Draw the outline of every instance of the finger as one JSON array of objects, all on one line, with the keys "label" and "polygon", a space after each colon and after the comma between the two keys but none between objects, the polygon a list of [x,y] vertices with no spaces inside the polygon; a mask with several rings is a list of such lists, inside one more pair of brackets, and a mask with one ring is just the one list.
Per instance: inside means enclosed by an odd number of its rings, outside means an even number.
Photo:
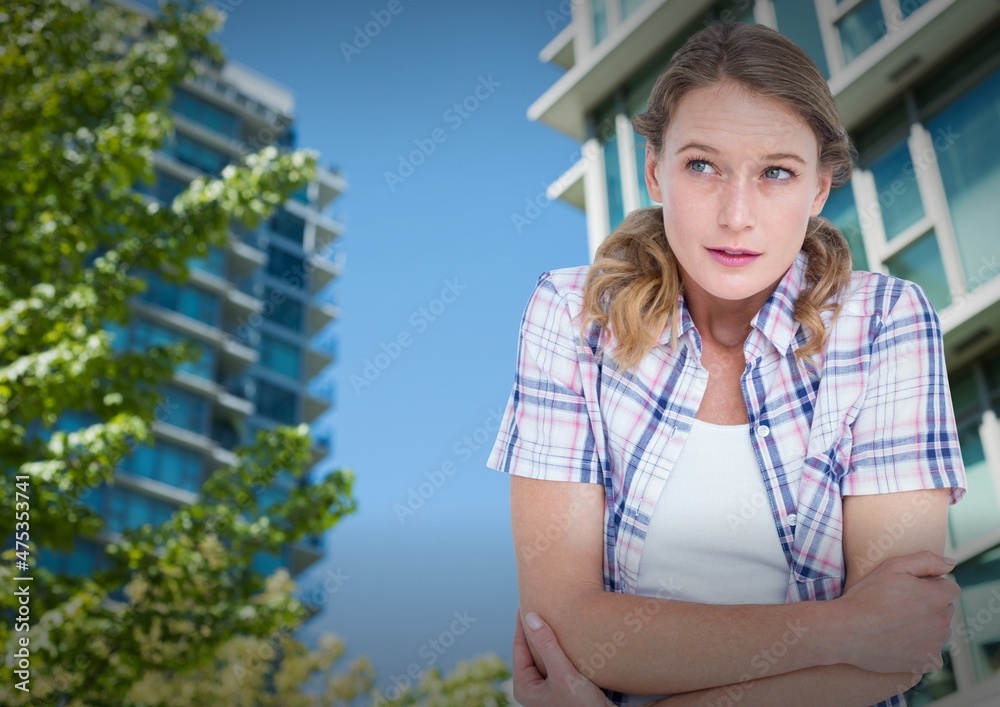
[{"label": "finger", "polygon": [[892,559],[894,570],[907,573],[919,577],[929,577],[940,576],[951,572],[954,567],[955,562],[929,551],[918,552]]},{"label": "finger", "polygon": [[542,678],[535,664],[528,645],[519,612],[518,612],[515,622],[515,630],[513,646],[513,672],[516,680],[520,674],[522,679],[533,680]]},{"label": "finger", "polygon": [[544,704],[544,697],[540,697],[540,692],[545,686],[545,680],[534,663],[534,659],[530,651],[520,617],[520,611],[516,617],[513,651],[513,667],[512,674],[513,692],[516,704],[533,705]]},{"label": "finger", "polygon": [[530,612],[525,617],[524,621],[528,627],[525,632],[527,640],[540,656],[549,678],[556,677],[562,679],[572,676],[581,676],[561,647],[555,634],[547,623],[535,612]]}]

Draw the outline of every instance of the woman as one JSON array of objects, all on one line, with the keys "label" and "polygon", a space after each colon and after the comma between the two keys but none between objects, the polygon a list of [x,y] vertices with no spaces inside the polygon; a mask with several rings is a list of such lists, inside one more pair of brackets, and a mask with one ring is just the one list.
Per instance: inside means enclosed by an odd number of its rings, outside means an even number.
[{"label": "woman", "polygon": [[647,140],[645,176],[649,194],[663,206],[634,212],[600,248],[594,265],[543,273],[522,317],[516,380],[489,466],[511,474],[511,503],[522,618],[541,628],[517,625],[515,696],[526,705],[597,704],[629,704],[863,705],[904,703],[900,694],[939,666],[958,592],[943,558],[948,505],[963,496],[965,481],[946,378],[939,321],[919,286],[893,277],[852,271],[844,236],[819,216],[830,190],[850,179],[850,143],[823,76],[802,50],[764,26],[717,24],[696,33],[673,57],[633,125]]}]

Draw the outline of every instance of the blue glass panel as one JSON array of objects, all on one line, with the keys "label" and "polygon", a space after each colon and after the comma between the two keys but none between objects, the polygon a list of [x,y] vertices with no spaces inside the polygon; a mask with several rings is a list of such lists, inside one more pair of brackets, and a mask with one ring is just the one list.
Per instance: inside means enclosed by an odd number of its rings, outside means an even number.
[{"label": "blue glass panel", "polygon": [[1000,507],[998,503],[997,490],[992,483],[991,474],[978,428],[979,422],[977,420],[971,424],[963,425],[959,431],[959,438],[968,481],[968,491],[962,503],[951,508],[949,516],[953,543],[957,546],[962,546],[1000,529]]},{"label": "blue glass panel", "polygon": [[946,307],[951,301],[945,273],[935,235],[932,231],[918,239],[886,261],[890,274],[914,282],[922,287],[931,304],[939,311]]},{"label": "blue glass panel", "polygon": [[162,149],[164,153],[184,163],[209,174],[218,176],[222,170],[231,160],[229,156],[211,148],[182,133],[177,133],[163,143]]},{"label": "blue glass panel", "polygon": [[304,304],[298,300],[277,289],[267,287],[265,297],[263,301],[263,314],[266,319],[298,333],[302,331],[304,311]]},{"label": "blue glass panel", "polygon": [[592,0],[591,3],[594,32],[594,45],[598,44],[608,35],[608,22],[606,0]]},{"label": "blue glass panel", "polygon": [[604,143],[604,155],[609,215],[609,227],[612,232],[624,218],[624,210],[621,175],[617,136],[613,135]]},{"label": "blue glass panel", "polygon": [[867,49],[886,34],[887,29],[879,0],[865,0],[841,19],[837,24],[842,45],[845,64],[848,64],[863,53]]},{"label": "blue glass panel", "polygon": [[194,493],[200,489],[203,471],[203,457],[198,453],[163,440],[158,440],[155,447],[145,446],[138,447],[133,454],[122,463],[122,470],[132,474],[144,476]]},{"label": "blue glass panel", "polygon": [[262,416],[270,418],[282,424],[296,424],[298,416],[298,396],[293,392],[259,378],[256,382],[256,399],[257,413]]},{"label": "blue glass panel", "polygon": [[302,257],[276,247],[272,244],[268,248],[268,254],[267,273],[293,287],[303,289],[307,286],[307,276]]},{"label": "blue glass panel", "polygon": [[832,190],[821,214],[837,227],[844,235],[848,242],[852,253],[853,266],[855,270],[868,270],[869,266],[862,237],[859,219],[852,188],[849,184]]},{"label": "blue glass panel", "polygon": [[269,225],[272,232],[298,245],[302,246],[304,238],[305,221],[282,208],[278,208],[270,219]]},{"label": "blue glass panel", "polygon": [[228,138],[238,139],[240,132],[240,121],[236,115],[197,96],[181,88],[175,89],[172,111],[216,132]]},{"label": "blue glass panel", "polygon": [[1000,244],[997,237],[997,218],[1000,195],[1000,124],[1000,71],[996,71],[926,124],[932,137],[969,290],[974,290],[1000,274]]},{"label": "blue glass panel", "polygon": [[927,0],[899,0],[900,9],[903,19],[907,18],[920,7],[926,4]]},{"label": "blue glass panel", "polygon": [[300,372],[301,350],[296,346],[263,332],[260,342],[260,364],[294,379],[299,379]]},{"label": "blue glass panel", "polygon": [[225,263],[225,253],[221,248],[209,248],[208,255],[204,258],[194,258],[188,261],[188,266],[217,276],[224,277]]},{"label": "blue glass panel", "polygon": [[639,7],[646,1],[644,0],[621,0],[621,15],[623,20],[628,17]]},{"label": "blue glass panel", "polygon": [[879,204],[887,240],[891,240],[923,217],[924,211],[916,179],[915,169],[906,141],[902,140],[870,165],[878,195]]},{"label": "blue glass panel", "polygon": [[157,417],[158,420],[200,434],[204,434],[206,430],[208,407],[208,400],[199,395],[172,385],[164,386],[162,398]]},{"label": "blue glass panel", "polygon": [[106,502],[105,511],[106,526],[110,531],[121,532],[147,524],[157,526],[169,519],[178,507],[168,502],[148,496],[140,492],[119,486],[109,489],[109,497]]},{"label": "blue glass panel", "polygon": [[213,380],[217,353],[216,350],[203,342],[188,337],[174,330],[161,326],[142,318],[136,318],[133,322],[130,332],[132,348],[144,350],[154,346],[165,346],[179,342],[185,341],[193,344],[200,353],[195,360],[186,361],[178,366],[178,369],[209,380]]},{"label": "blue glass panel", "polygon": [[637,133],[634,133],[635,143],[635,155],[640,208],[651,206],[654,202],[650,196],[646,184],[645,179],[646,139]]},{"label": "blue glass panel", "polygon": [[140,183],[136,185],[137,191],[151,196],[163,204],[171,204],[176,196],[184,191],[188,187],[188,182],[156,169],[153,184]]},{"label": "blue glass panel", "polygon": [[822,39],[815,3],[811,1],[795,0],[773,0],[779,31],[804,50],[817,65],[826,79],[830,76]]},{"label": "blue glass panel", "polygon": [[207,324],[214,326],[218,325],[221,308],[220,300],[218,296],[200,289],[192,285],[182,285],[165,281],[156,274],[146,277],[147,289],[139,296],[143,299]]}]

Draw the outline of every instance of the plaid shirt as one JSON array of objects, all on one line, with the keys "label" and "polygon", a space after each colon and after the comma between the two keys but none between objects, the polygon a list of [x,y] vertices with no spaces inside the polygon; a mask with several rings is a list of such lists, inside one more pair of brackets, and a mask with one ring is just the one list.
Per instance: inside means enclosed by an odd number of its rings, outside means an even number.
[{"label": "plaid shirt", "polygon": [[[966,482],[947,379],[939,319],[917,284],[870,272],[854,272],[835,323],[824,311],[829,341],[811,371],[796,360],[795,350],[806,342],[806,333],[793,318],[793,304],[805,284],[806,256],[801,252],[755,318],[744,348],[747,364],[742,380],[752,442],[767,489],[774,523],[790,569],[787,602],[832,599],[842,594],[844,578],[842,496],[949,487],[953,504],[964,495]],[[683,447],[707,386],[708,373],[700,364],[701,340],[681,297],[678,345],[671,347],[669,326],[633,372],[620,371],[610,356],[602,358],[594,353],[609,341],[592,326],[581,346],[580,327],[584,285],[589,265],[542,273],[522,317],[515,383],[487,466],[512,474],[550,480],[601,483],[606,489],[604,579],[607,591],[634,593],[643,545],[656,501]],[[905,705],[901,695],[879,704]],[[616,704],[623,704],[624,695],[607,693]]]}]

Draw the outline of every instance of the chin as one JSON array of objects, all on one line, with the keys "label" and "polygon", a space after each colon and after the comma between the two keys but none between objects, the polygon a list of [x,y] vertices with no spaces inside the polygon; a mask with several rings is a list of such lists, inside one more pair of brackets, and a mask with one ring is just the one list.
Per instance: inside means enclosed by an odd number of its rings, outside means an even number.
[{"label": "chin", "polygon": [[742,279],[738,282],[716,280],[709,286],[704,288],[709,294],[718,299],[735,302],[746,300],[756,296],[772,285],[773,281],[764,282],[763,280],[751,282]]}]

